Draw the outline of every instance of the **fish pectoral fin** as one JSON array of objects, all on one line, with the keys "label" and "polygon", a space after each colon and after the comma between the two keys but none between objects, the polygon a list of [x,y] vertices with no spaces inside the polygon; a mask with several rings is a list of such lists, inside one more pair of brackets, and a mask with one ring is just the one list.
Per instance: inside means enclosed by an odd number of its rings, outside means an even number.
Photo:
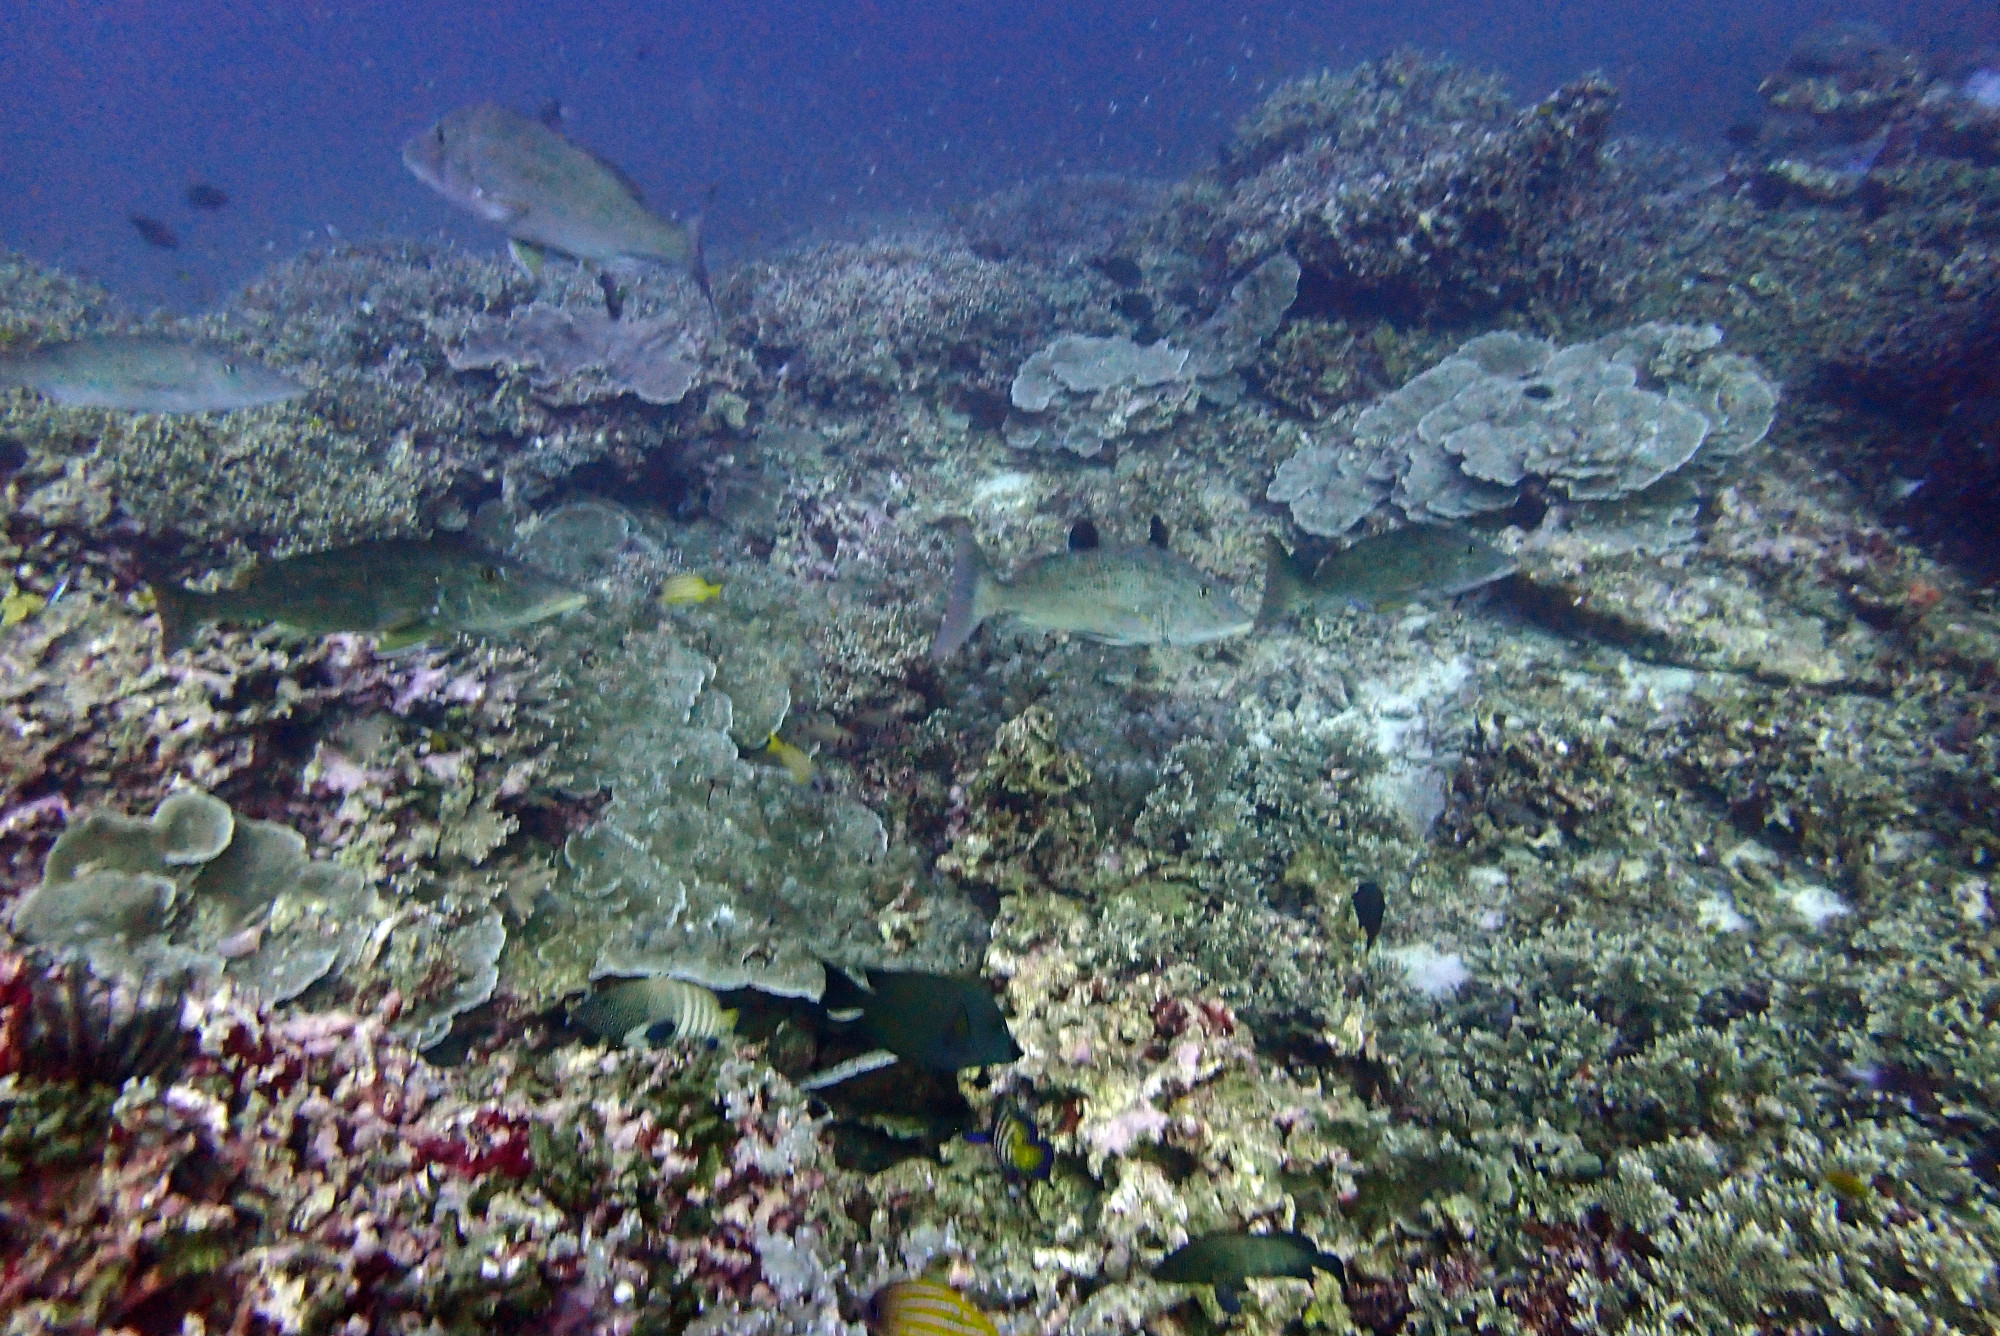
[{"label": "fish pectoral fin", "polygon": [[505,225],[518,220],[529,212],[529,206],[521,201],[499,195],[481,193],[476,196],[473,207],[482,218],[493,224]]},{"label": "fish pectoral fin", "polygon": [[393,654],[412,648],[430,638],[437,628],[421,618],[414,618],[384,630],[378,637],[378,653]]},{"label": "fish pectoral fin", "polygon": [[518,265],[531,277],[539,277],[547,257],[547,251],[536,244],[518,239],[510,239],[509,246],[510,253]]}]

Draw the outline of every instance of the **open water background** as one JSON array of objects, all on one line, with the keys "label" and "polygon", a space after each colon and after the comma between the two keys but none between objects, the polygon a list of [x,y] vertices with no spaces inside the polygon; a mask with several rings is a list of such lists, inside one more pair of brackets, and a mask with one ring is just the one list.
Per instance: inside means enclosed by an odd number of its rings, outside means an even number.
[{"label": "open water background", "polygon": [[[0,244],[96,278],[138,306],[212,306],[275,259],[331,237],[452,234],[484,247],[499,241],[409,178],[397,156],[402,139],[458,104],[492,98],[532,112],[554,97],[566,107],[568,133],[626,167],[663,211],[693,209],[707,182],[721,183],[709,236],[720,261],[809,232],[939,209],[1028,177],[1084,170],[1178,177],[1209,159],[1233,122],[1282,79],[1412,44],[1506,73],[1524,100],[1595,67],[1625,91],[1625,129],[1713,143],[1799,34],[1823,20],[1873,21],[1903,45],[2000,61],[2000,7],[1987,0],[1889,0],[1843,5],[1778,0],[1410,0],[1371,4],[854,0],[819,4],[616,0],[250,4],[249,0],[10,0],[0,23]],[[148,247],[126,219],[134,211],[160,218],[181,236],[178,250]],[[216,214],[189,208],[183,192],[197,178],[226,190],[232,202]]]}]

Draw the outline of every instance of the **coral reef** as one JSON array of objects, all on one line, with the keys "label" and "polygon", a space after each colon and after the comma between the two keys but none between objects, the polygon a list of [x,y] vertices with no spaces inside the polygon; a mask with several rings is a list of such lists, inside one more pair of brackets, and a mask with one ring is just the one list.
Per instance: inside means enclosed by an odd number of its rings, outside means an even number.
[{"label": "coral reef", "polygon": [[1288,248],[1304,268],[1318,304],[1336,301],[1423,318],[1457,318],[1528,298],[1587,292],[1595,281],[1589,252],[1568,222],[1574,203],[1588,196],[1616,98],[1608,84],[1581,80],[1519,112],[1491,78],[1402,53],[1346,73],[1290,82],[1240,125],[1218,172],[1179,187],[1156,234],[1194,256],[1216,247],[1239,267]]},{"label": "coral reef", "polygon": [[1281,465],[1267,495],[1291,505],[1295,521],[1308,532],[1337,536],[1390,501],[1409,519],[1459,519],[1513,507],[1527,478],[1575,501],[1615,500],[1645,490],[1702,453],[1704,463],[1723,463],[1764,439],[1775,417],[1776,391],[1747,358],[1711,352],[1723,337],[1719,329],[1650,323],[1565,349],[1505,331],[1483,335],[1354,418],[1338,440],[1316,443]]},{"label": "coral reef", "polygon": [[[666,974],[715,989],[752,987],[779,995],[817,997],[823,986],[822,962],[852,966],[893,964],[949,971],[964,964],[980,929],[977,913],[938,888],[920,889],[923,874],[906,847],[892,847],[880,816],[858,801],[742,759],[781,727],[789,695],[759,706],[767,683],[783,686],[783,664],[743,656],[749,646],[779,643],[774,624],[752,614],[732,632],[727,658],[709,659],[668,625],[630,631],[600,666],[577,673],[573,687],[581,746],[572,761],[579,779],[608,788],[612,799],[591,829],[571,837],[564,849],[565,955],[593,950],[592,975]],[[743,697],[747,737],[738,734],[736,697]]]},{"label": "coral reef", "polygon": [[993,751],[975,781],[959,795],[966,824],[954,833],[952,849],[938,860],[939,871],[987,885],[1006,895],[1046,887],[1076,890],[1085,885],[1100,840],[1090,808],[1072,796],[1089,783],[1089,773],[1079,758],[1061,749],[1056,719],[1044,708],[1032,707],[997,730]]},{"label": "coral reef", "polygon": [[[956,241],[927,237],[860,244],[830,243],[738,271],[721,294],[732,341],[752,349],[759,362],[814,401],[843,406],[863,405],[882,396],[958,388],[978,395],[1001,396],[1027,348],[1077,298],[1058,293],[1054,301],[1036,271],[1020,261],[986,259]],[[1078,277],[1086,291],[1093,280]]]},{"label": "coral reef", "polygon": [[23,938],[49,948],[83,948],[98,966],[224,970],[262,996],[282,1002],[297,996],[343,961],[354,961],[371,929],[376,905],[360,873],[307,858],[304,838],[275,823],[239,819],[219,800],[195,790],[179,790],[164,799],[149,820],[93,811],[70,822],[49,852],[41,884],[13,908],[13,927]]},{"label": "coral reef", "polygon": [[457,371],[504,368],[524,372],[532,388],[561,405],[628,393],[654,405],[672,405],[685,397],[699,375],[700,338],[676,320],[617,320],[601,313],[581,313],[543,307],[514,311],[505,321],[476,323],[460,346],[447,353],[450,368]]},{"label": "coral reef", "polygon": [[950,224],[963,236],[974,253],[992,261],[1016,257],[1051,269],[1096,264],[1117,282],[1120,258],[1128,266],[1134,262],[1118,253],[1133,225],[1156,207],[1167,190],[1166,184],[1107,174],[1068,176],[1026,182],[953,210]]},{"label": "coral reef", "polygon": [[1244,389],[1234,370],[1255,359],[1297,296],[1299,267],[1288,255],[1277,255],[1260,264],[1233,287],[1228,300],[1213,316],[1187,332],[1180,348],[1162,340],[1145,347],[1126,337],[1061,336],[1023,362],[1008,393],[1014,410],[1003,425],[1008,443],[1020,449],[1058,447],[1089,459],[1118,437],[1160,430],[1203,399],[1232,403]]},{"label": "coral reef", "polygon": [[[683,400],[702,360],[703,380],[718,399],[742,380],[734,352],[681,346],[681,331],[706,329],[709,317],[662,277],[639,278],[629,286],[630,326],[605,321],[594,284],[571,292],[552,277],[540,305],[530,284],[498,263],[417,246],[383,245],[309,254],[279,267],[219,314],[189,324],[191,333],[244,349],[307,382],[312,393],[293,404],[229,414],[168,417],[61,408],[13,393],[0,400],[0,430],[26,452],[9,509],[41,525],[94,529],[125,522],[152,539],[239,544],[279,554],[464,524],[471,498],[494,487],[534,496],[578,468],[611,458],[628,468],[714,425],[690,403],[681,417],[663,407]],[[6,304],[40,336],[71,332],[81,315],[69,290],[24,268],[7,289]],[[542,344],[567,331],[561,354],[485,348],[516,307]],[[494,387],[485,373],[454,371],[453,357],[464,367],[533,362],[542,369]]]},{"label": "coral reef", "polygon": [[433,1069],[387,1035],[382,1018],[330,1013],[280,1021],[222,994],[191,993],[180,1019],[191,1051],[181,1071],[129,1082],[117,1094],[18,1069],[26,963],[5,955],[0,1091],[0,1202],[5,1209],[0,1300],[22,1331],[77,1331],[154,1324],[175,1328],[310,1331],[413,1327],[469,1333],[517,1323],[551,1323],[556,1331],[743,1330],[752,1313],[776,1330],[838,1322],[828,1244],[842,1225],[811,1202],[820,1175],[812,1122],[792,1092],[740,1056],[684,1050],[640,1056],[585,1049],[460,1073]]},{"label": "coral reef", "polygon": [[[1990,1332],[2000,1301],[2000,1133],[1992,868],[2000,853],[2000,613],[1897,526],[1900,488],[1976,490],[1991,398],[1993,161],[1979,86],[1851,29],[1804,46],[1764,90],[1769,116],[1731,169],[1604,134],[1613,94],[1589,79],[1523,110],[1490,78],[1405,55],[1278,88],[1214,168],[1172,188],[1090,178],[1018,187],[962,210],[945,229],[778,253],[728,278],[716,332],[678,280],[644,274],[606,293],[567,265],[536,280],[444,249],[356,246],[297,259],[199,327],[311,386],[295,406],[178,425],[0,399],[0,871],[15,931],[96,963],[0,952],[0,1303],[22,1330],[853,1331],[880,1284],[942,1278],[1009,1333],[1880,1331]],[[938,517],[971,514],[1005,555],[1053,550],[1080,517],[1129,538],[1157,514],[1191,558],[1244,595],[1287,517],[1312,536],[1403,518],[1472,517],[1521,573],[1470,598],[1312,613],[1225,645],[1135,650],[997,630],[942,666],[926,656],[950,561]],[[137,577],[143,567],[456,526],[589,592],[590,606],[505,646],[459,642],[387,658],[361,637],[223,633],[161,658]],[[828,967],[950,972],[961,997],[995,994],[1022,1057],[978,1070],[825,1078],[853,1040],[819,1000]],[[740,1021],[631,1051],[590,1045],[572,999],[602,975],[699,982]],[[1297,1230],[1345,1269],[1250,1282],[1240,1318],[1150,1270],[1194,1235]],[[0,269],[0,335],[55,338],[120,321],[100,293],[11,261]],[[1054,1155],[1045,1178],[958,1134],[1002,1119]]]}]

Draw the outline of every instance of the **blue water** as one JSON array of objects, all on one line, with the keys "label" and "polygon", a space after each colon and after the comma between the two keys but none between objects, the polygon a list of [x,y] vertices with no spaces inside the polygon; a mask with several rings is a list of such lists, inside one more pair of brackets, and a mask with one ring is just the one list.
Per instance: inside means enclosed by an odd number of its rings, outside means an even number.
[{"label": "blue water", "polygon": [[[721,183],[710,236],[720,259],[754,253],[811,228],[850,226],[949,205],[1024,178],[1087,169],[1178,176],[1209,159],[1231,122],[1283,78],[1413,44],[1505,72],[1525,99],[1592,68],[1608,71],[1626,93],[1626,129],[1713,140],[1799,33],[1827,18],[1875,21],[1906,46],[1968,53],[2000,44],[2000,7],[1974,0],[1886,0],[1838,6],[1799,0],[1434,0],[1430,3],[1157,5],[868,0],[851,3],[457,3],[12,0],[0,38],[6,133],[0,157],[0,244],[98,279],[138,306],[206,307],[304,243],[387,234],[449,234],[486,248],[496,240],[407,177],[396,156],[402,138],[458,104],[492,98],[531,111],[559,98],[569,133],[624,165],[663,210],[691,208],[708,181]],[[150,248],[126,220],[133,211],[159,218],[181,237],[173,251]],[[197,212],[182,197],[194,179],[212,182],[232,197],[220,212]]]}]

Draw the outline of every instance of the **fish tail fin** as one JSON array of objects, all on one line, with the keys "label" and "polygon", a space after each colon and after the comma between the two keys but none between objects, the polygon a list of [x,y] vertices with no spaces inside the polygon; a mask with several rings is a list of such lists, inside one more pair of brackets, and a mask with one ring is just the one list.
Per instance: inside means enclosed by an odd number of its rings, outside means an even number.
[{"label": "fish tail fin", "polygon": [[702,210],[694,214],[688,225],[688,260],[690,276],[705,299],[718,330],[721,324],[719,311],[706,262],[703,235],[705,217],[712,208],[719,183],[711,183],[706,192]]},{"label": "fish tail fin", "polygon": [[846,971],[836,966],[828,965],[825,970],[825,983],[820,1000],[821,1006],[829,1012],[862,1009],[870,999],[870,994]]},{"label": "fish tail fin", "polygon": [[150,583],[155,609],[161,624],[162,655],[171,655],[191,643],[194,634],[205,619],[206,605],[214,601],[214,596],[204,595],[188,589],[164,573],[148,572],[147,577]]},{"label": "fish tail fin", "polygon": [[945,612],[931,652],[932,661],[942,662],[969,640],[984,617],[980,596],[990,577],[990,569],[969,520],[958,518],[947,523],[955,534],[956,546]]},{"label": "fish tail fin", "polygon": [[1255,621],[1256,630],[1267,630],[1282,620],[1295,604],[1300,588],[1300,580],[1293,558],[1276,536],[1266,535],[1266,576],[1262,599]]}]

